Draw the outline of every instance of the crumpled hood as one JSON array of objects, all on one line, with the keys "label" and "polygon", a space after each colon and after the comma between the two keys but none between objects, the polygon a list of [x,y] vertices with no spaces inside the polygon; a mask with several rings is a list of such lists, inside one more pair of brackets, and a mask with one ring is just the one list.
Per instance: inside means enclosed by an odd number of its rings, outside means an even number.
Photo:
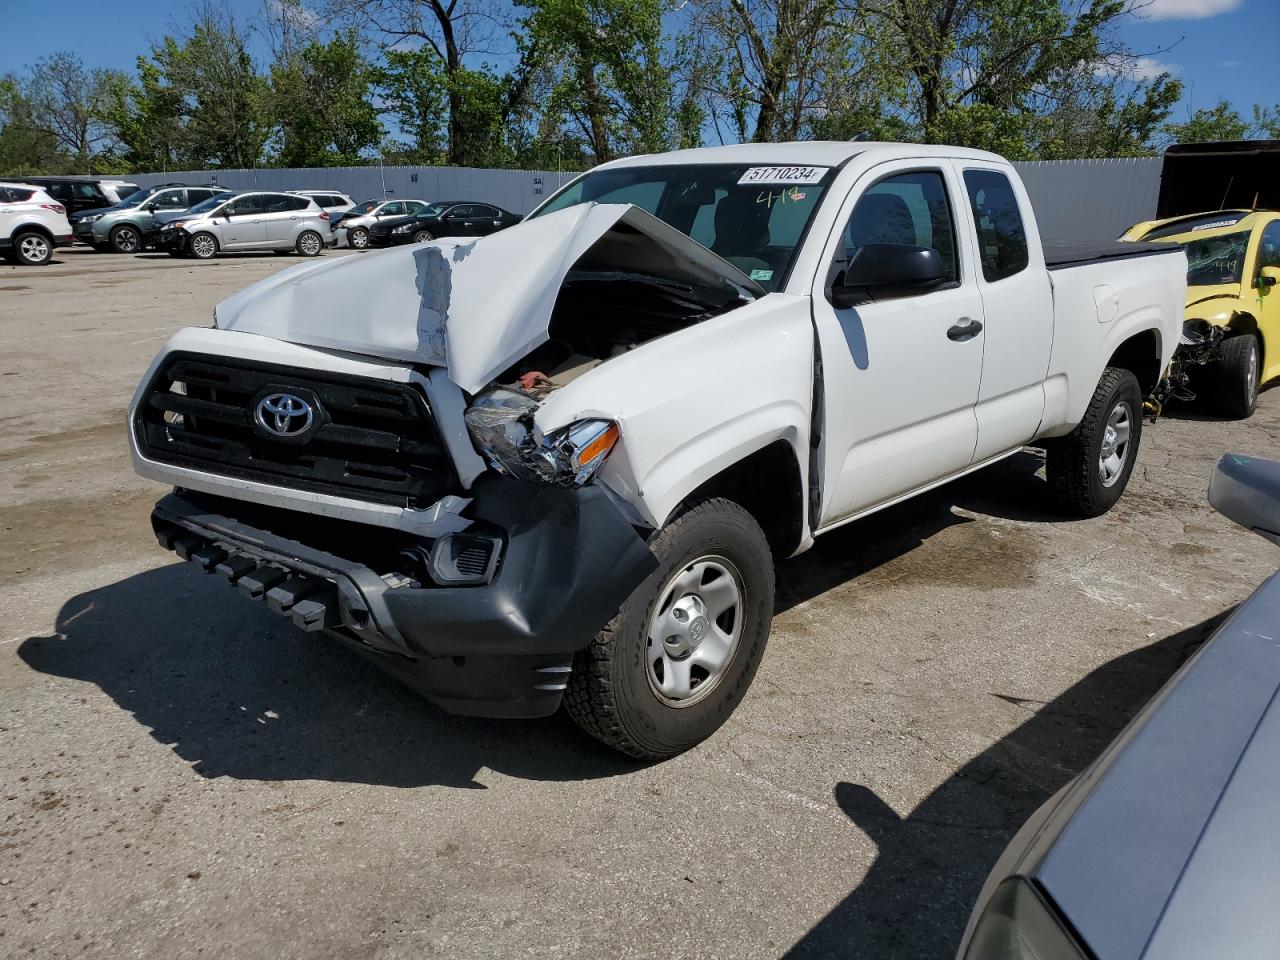
[{"label": "crumpled hood", "polygon": [[561,285],[571,268],[608,269],[655,276],[696,287],[732,292],[751,300],[766,292],[736,268],[691,238],[635,206],[587,203],[544,215],[484,238],[447,238],[379,253],[324,260],[277,273],[218,304],[215,313],[217,327],[305,345],[388,359],[447,367],[451,379],[466,392],[475,393],[548,338],[548,325]]}]

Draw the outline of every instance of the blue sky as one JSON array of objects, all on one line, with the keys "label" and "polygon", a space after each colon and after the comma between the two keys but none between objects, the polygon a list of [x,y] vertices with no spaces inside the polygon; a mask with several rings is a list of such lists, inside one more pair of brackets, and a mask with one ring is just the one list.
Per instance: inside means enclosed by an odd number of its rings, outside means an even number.
[{"label": "blue sky", "polygon": [[[1143,8],[1121,28],[1121,38],[1149,59],[1138,62],[1139,71],[1156,72],[1167,67],[1186,84],[1186,96],[1172,119],[1183,120],[1192,108],[1210,106],[1223,97],[1247,116],[1253,104],[1273,105],[1280,102],[1280,20],[1276,17],[1278,0],[1136,0]],[[0,73],[18,71],[50,53],[63,49],[75,52],[89,65],[131,70],[137,57],[167,33],[182,34],[190,18],[185,0],[61,0],[54,6],[22,0],[0,0]],[[265,0],[222,0],[243,22],[260,13]],[[254,52],[265,55],[263,44]]]}]

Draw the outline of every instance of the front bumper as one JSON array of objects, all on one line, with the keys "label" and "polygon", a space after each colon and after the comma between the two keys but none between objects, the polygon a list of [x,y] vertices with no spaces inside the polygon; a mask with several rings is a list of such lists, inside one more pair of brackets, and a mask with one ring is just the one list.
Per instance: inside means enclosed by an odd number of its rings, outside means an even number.
[{"label": "front bumper", "polygon": [[392,246],[408,244],[412,242],[412,233],[400,234],[396,234],[389,232],[380,233],[369,230],[369,246],[375,248],[384,248]]},{"label": "front bumper", "polygon": [[491,581],[481,586],[435,586],[376,571],[370,566],[270,531],[260,510],[235,501],[179,491],[158,501],[151,520],[160,543],[210,573],[220,573],[246,596],[262,600],[306,631],[327,631],[450,712],[489,716],[543,716],[559,708],[573,653],[585,647],[657,563],[647,545],[600,487],[566,488],[489,476],[475,486],[475,500],[468,512],[480,527],[498,533],[502,547]]},{"label": "front bumper", "polygon": [[72,225],[72,234],[75,241],[86,244],[93,244],[97,242],[94,237],[93,230],[93,223],[84,223],[78,222]]}]

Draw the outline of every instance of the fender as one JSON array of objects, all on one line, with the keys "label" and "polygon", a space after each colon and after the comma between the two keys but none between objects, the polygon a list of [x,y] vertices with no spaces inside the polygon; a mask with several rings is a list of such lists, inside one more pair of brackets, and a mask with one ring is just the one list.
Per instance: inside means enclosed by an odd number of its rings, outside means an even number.
[{"label": "fender", "polygon": [[599,476],[648,525],[660,528],[683,499],[722,470],[781,438],[791,445],[806,485],[814,367],[813,335],[806,298],[775,293],[735,310],[669,335],[614,358],[552,394],[541,405],[535,419],[545,433],[582,418],[597,417],[617,420],[623,436]]}]

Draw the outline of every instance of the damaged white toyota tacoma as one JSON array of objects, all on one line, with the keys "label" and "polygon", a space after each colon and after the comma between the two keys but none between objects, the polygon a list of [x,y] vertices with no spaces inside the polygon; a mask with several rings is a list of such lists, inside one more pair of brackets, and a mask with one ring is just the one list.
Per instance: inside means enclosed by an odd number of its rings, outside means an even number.
[{"label": "damaged white toyota tacoma", "polygon": [[623,160],[587,172],[557,192],[521,224],[489,237],[444,240],[287,269],[220,303],[212,328],[180,330],[146,372],[129,413],[136,470],[176,488],[157,503],[152,521],[160,543],[310,631],[327,631],[454,713],[533,717],[564,707],[591,734],[634,757],[665,758],[705,740],[741,701],[762,658],[773,612],[774,562],[808,549],[816,536],[1034,444],[1047,450],[1047,488],[1072,515],[1100,515],[1121,496],[1137,458],[1145,397],[1157,384],[1178,341],[1187,261],[1180,248],[1108,243],[1092,247],[1042,244],[1025,190],[1009,163],[991,154],[945,147],[854,142],[717,147]]}]

